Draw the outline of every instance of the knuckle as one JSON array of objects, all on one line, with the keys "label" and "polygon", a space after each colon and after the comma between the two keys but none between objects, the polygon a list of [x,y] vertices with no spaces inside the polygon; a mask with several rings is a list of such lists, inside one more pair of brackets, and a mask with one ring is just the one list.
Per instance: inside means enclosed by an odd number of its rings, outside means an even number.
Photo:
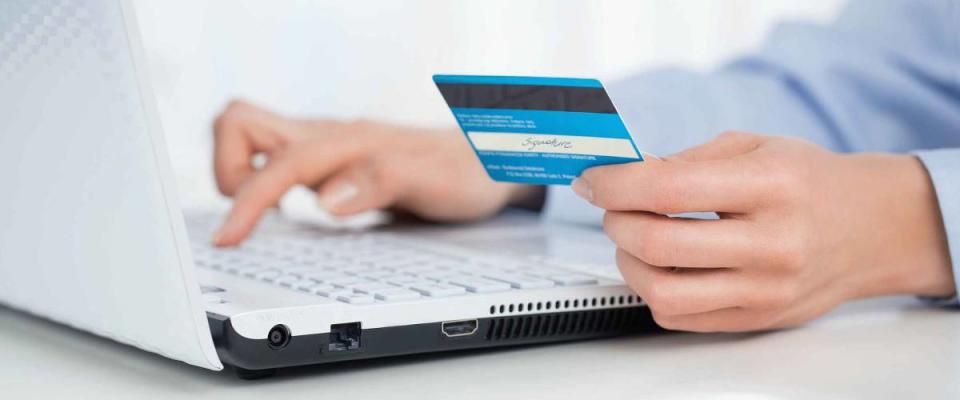
[{"label": "knuckle", "polygon": [[247,103],[241,100],[231,100],[225,107],[223,111],[214,119],[214,133],[219,134],[240,121],[241,121],[251,106]]},{"label": "knuckle", "polygon": [[622,212],[614,211],[608,211],[604,213],[603,220],[603,228],[606,235],[616,244],[622,248],[627,248],[632,247],[632,243],[630,241],[633,234],[627,227],[628,215]]},{"label": "knuckle", "polygon": [[[618,216],[614,212],[610,211],[606,211],[603,216],[602,226],[605,234],[613,240],[616,241],[617,228],[616,227],[617,221]],[[620,252],[618,248],[618,257]]]},{"label": "knuckle", "polygon": [[615,255],[617,265],[622,268],[632,268],[634,263],[633,258],[629,253],[621,248],[617,248]]},{"label": "knuckle", "polygon": [[231,99],[227,104],[224,109],[224,113],[234,113],[243,111],[248,110],[251,106],[251,104],[241,99]]},{"label": "knuckle", "polygon": [[640,295],[647,304],[650,309],[667,315],[673,315],[676,308],[675,300],[670,291],[663,282],[650,282],[655,279],[648,279],[648,283],[644,284],[644,289]]},{"label": "knuckle", "polygon": [[796,272],[803,268],[806,262],[807,253],[805,247],[799,237],[794,234],[780,240],[777,249],[773,250],[772,258],[776,266],[789,272]]},{"label": "knuckle", "polygon": [[636,256],[647,263],[658,266],[672,266],[674,260],[671,253],[670,240],[666,229],[652,225],[637,232],[634,237],[632,245]]},{"label": "knuckle", "polygon": [[798,202],[811,192],[811,187],[809,167],[806,162],[799,160],[792,160],[785,157],[768,157],[758,163],[757,168],[758,176],[766,176],[767,194],[781,203],[792,204]]},{"label": "knuckle", "polygon": [[649,280],[645,278],[645,275],[637,263],[635,258],[624,250],[618,248],[615,255],[617,267],[627,286],[636,294],[642,298],[647,289],[649,284]]},{"label": "knuckle", "polygon": [[795,303],[798,298],[798,291],[795,285],[791,284],[780,285],[770,292],[762,302],[767,309],[778,310],[786,309]]}]

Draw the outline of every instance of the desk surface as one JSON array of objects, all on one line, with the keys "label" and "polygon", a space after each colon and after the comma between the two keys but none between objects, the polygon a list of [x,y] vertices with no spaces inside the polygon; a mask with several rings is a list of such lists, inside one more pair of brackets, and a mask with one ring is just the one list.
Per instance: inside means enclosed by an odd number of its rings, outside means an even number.
[{"label": "desk surface", "polygon": [[182,398],[198,396],[229,399],[323,398],[340,399],[423,398],[483,399],[514,398],[574,398],[739,399],[960,398],[960,315],[955,311],[926,307],[910,299],[888,299],[848,305],[822,319],[801,328],[762,334],[675,334],[625,338],[491,351],[410,357],[361,363],[340,367],[309,367],[283,371],[271,380],[240,381],[229,371],[215,372],[199,369],[0,307],[0,384],[4,398],[132,398]]}]

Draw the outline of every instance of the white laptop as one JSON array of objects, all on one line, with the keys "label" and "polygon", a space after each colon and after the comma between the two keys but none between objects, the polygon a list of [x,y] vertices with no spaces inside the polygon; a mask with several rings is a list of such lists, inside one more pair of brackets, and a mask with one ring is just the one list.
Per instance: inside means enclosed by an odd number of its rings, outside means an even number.
[{"label": "white laptop", "polygon": [[232,364],[242,378],[267,376],[278,368],[420,353],[587,339],[655,329],[648,310],[620,279],[613,261],[613,247],[599,231],[543,222],[533,213],[509,211],[487,223],[460,227],[399,224],[363,231],[336,229],[269,216],[249,241],[234,249],[210,248],[208,239],[222,215],[181,212],[161,128],[147,76],[132,4],[116,0],[5,0],[0,7],[0,303],[197,366],[217,370]]}]

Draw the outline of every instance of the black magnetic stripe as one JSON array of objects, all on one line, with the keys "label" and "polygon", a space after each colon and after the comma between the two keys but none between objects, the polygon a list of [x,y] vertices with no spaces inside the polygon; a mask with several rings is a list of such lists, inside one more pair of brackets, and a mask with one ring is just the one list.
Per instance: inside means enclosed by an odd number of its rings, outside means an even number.
[{"label": "black magnetic stripe", "polygon": [[604,113],[617,113],[605,90],[601,88],[558,86],[522,85],[455,84],[447,83],[438,83],[438,88],[450,108],[478,108],[562,111]]}]

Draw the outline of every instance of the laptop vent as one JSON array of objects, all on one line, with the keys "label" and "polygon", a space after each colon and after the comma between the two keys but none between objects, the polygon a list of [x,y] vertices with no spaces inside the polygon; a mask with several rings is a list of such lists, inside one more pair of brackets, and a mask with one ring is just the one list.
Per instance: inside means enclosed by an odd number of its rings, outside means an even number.
[{"label": "laptop vent", "polygon": [[645,314],[645,309],[638,307],[583,311],[496,318],[489,324],[486,333],[486,340],[491,341],[558,336],[570,336],[609,333],[628,331],[643,325]]},{"label": "laptop vent", "polygon": [[490,315],[498,315],[527,312],[542,311],[549,311],[553,310],[560,311],[575,309],[591,308],[613,306],[632,305],[641,303],[641,299],[636,296],[622,296],[599,297],[576,299],[566,299],[562,300],[507,304],[491,305],[489,309]]}]

